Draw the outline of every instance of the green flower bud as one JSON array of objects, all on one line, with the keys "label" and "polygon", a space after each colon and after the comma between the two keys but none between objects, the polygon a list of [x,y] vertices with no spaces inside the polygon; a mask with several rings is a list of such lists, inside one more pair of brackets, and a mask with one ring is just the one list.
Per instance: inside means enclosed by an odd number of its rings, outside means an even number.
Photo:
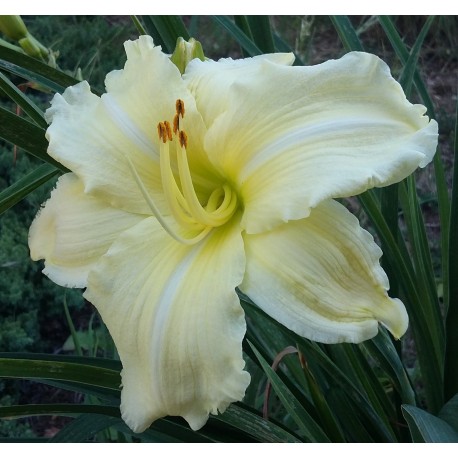
[{"label": "green flower bud", "polygon": [[200,42],[192,38],[187,42],[181,36],[177,40],[176,47],[171,57],[171,61],[177,66],[181,74],[184,73],[187,65],[192,59],[198,58],[204,62],[205,59],[204,53]]},{"label": "green flower bud", "polygon": [[28,32],[26,27],[21,17],[17,15],[0,15],[0,31],[7,37],[14,40],[19,40],[26,37]]}]

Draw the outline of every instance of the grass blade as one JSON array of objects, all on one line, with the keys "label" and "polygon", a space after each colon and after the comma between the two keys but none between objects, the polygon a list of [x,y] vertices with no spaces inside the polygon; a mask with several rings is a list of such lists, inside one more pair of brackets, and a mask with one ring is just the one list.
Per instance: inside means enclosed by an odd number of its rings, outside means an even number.
[{"label": "grass blade", "polygon": [[137,16],[133,15],[131,15],[132,22],[133,22],[140,36],[141,35],[146,35],[148,34]]},{"label": "grass blade", "polygon": [[329,442],[329,439],[320,427],[303,407],[283,383],[277,374],[272,369],[255,347],[249,342],[251,348],[255,354],[278,397],[281,399],[282,404],[294,420],[296,423],[299,429],[306,439],[311,442]]},{"label": "grass blade", "polygon": [[458,366],[456,359],[458,352],[458,280],[458,207],[458,102],[457,104],[455,127],[454,150],[454,162],[453,181],[451,205],[449,233],[449,247],[448,256],[449,270],[448,274],[449,302],[446,314],[446,342],[445,365],[445,397],[447,401],[458,392]]},{"label": "grass blade", "polygon": [[83,414],[79,416],[70,423],[63,427],[50,441],[52,443],[71,443],[87,441],[102,431],[122,422],[121,418],[99,414],[91,413],[93,414]]},{"label": "grass blade", "polygon": [[260,48],[263,53],[273,53],[277,50],[275,48],[274,39],[272,33],[269,16],[259,15],[257,16],[247,16],[248,21],[252,35],[254,43]]},{"label": "grass blade", "polygon": [[135,434],[122,423],[120,419],[120,412],[119,407],[100,405],[72,404],[44,404],[32,405],[19,405],[3,407],[0,406],[0,418],[21,418],[33,416],[50,415],[73,417],[86,414],[95,415],[102,415],[118,419],[120,423],[115,423],[113,426],[126,433],[147,441],[158,442],[164,441],[171,442],[216,442],[204,432],[205,428],[199,431],[193,431],[180,420],[173,418],[166,418],[155,421],[151,427],[144,432],[139,434]]},{"label": "grass blade", "polygon": [[12,185],[0,192],[0,214],[1,214],[14,205],[23,199],[33,191],[60,173],[60,171],[50,164],[42,164],[30,173],[20,179]]},{"label": "grass blade", "polygon": [[413,406],[407,405],[403,405],[402,408],[404,416],[409,426],[412,436],[414,442],[443,443],[458,443],[458,432],[453,429],[447,422],[423,410]]},{"label": "grass blade", "polygon": [[246,51],[247,55],[252,56],[263,54],[262,53],[261,49],[235,24],[226,16],[212,16],[213,20],[219,25],[225,28],[236,41]]},{"label": "grass blade", "polygon": [[53,68],[40,61],[28,56],[24,54],[8,48],[0,46],[0,69],[14,74],[45,87],[52,91],[61,93],[69,86],[79,83],[79,81],[71,76],[59,70]]},{"label": "grass blade", "polygon": [[109,369],[86,364],[65,362],[53,360],[43,360],[20,358],[22,359],[4,358],[0,357],[0,377],[11,378],[36,379],[48,379],[55,380],[72,381],[113,390],[118,391],[121,383],[119,372]]},{"label": "grass blade", "polygon": [[388,258],[401,284],[405,297],[405,303],[412,325],[412,329],[417,348],[419,362],[424,380],[424,386],[429,408],[437,413],[443,404],[443,351],[441,342],[434,338],[437,329],[431,329],[430,324],[422,306],[423,297],[419,293],[414,270],[403,241],[399,239],[400,247],[389,229],[378,207],[374,193],[370,191],[358,196],[358,197],[366,213],[374,225],[377,232],[385,247],[384,255]]},{"label": "grass blade", "polygon": [[221,422],[227,425],[238,429],[247,433],[258,441],[263,442],[294,443],[302,442],[297,437],[271,421],[264,420],[260,415],[252,411],[242,404],[238,403],[232,405],[221,415],[210,417],[210,423],[216,423]]},{"label": "grass blade", "polygon": [[385,330],[381,329],[376,337],[361,344],[377,362],[379,366],[390,378],[393,385],[398,392],[402,403],[416,405],[415,394],[405,369],[394,345],[391,339]]},{"label": "grass blade", "polygon": [[38,158],[65,172],[69,171],[64,166],[50,157],[47,153],[48,142],[45,137],[45,130],[26,120],[16,115],[1,107],[0,108],[0,137],[24,150]]},{"label": "grass blade", "polygon": [[0,73],[0,89],[17,105],[40,127],[46,129],[48,125],[41,110],[13,84],[11,82],[1,71]]},{"label": "grass blade", "polygon": [[329,16],[347,52],[348,51],[364,51],[363,45],[360,41],[358,36],[348,16]]},{"label": "grass blade", "polygon": [[189,40],[190,36],[182,19],[178,16],[144,16],[143,19],[147,32],[152,36],[155,43],[162,46],[163,51],[170,54],[174,51],[178,37],[181,37],[185,40]]},{"label": "grass blade", "polygon": [[[447,185],[439,148],[433,160],[439,208],[439,212],[441,228],[441,241],[442,279],[444,286],[444,302],[446,310],[449,305],[449,301],[448,297],[449,287],[448,283],[450,277],[448,272],[449,234],[448,234],[450,214],[450,205]],[[409,58],[409,53],[393,22],[389,16],[380,16],[379,21],[387,36],[401,63],[405,65]],[[415,86],[431,118],[436,118],[433,102],[423,81],[418,70],[415,70],[413,78]]]},{"label": "grass blade", "polygon": [[426,21],[416,40],[408,58],[405,64],[401,75],[399,79],[399,82],[403,88],[406,95],[409,98],[411,91],[412,85],[416,70],[418,60],[423,43],[426,36],[434,20],[434,16],[430,16]]},{"label": "grass blade", "polygon": [[438,416],[443,420],[447,422],[454,430],[458,432],[458,394],[457,394],[447,402],[440,411]]}]

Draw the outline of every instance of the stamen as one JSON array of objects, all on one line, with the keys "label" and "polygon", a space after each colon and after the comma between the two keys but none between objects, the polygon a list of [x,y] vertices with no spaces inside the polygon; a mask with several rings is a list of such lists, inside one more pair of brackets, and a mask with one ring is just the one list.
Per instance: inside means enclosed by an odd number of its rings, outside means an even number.
[{"label": "stamen", "polygon": [[180,99],[177,99],[176,102],[176,113],[179,117],[181,115],[182,119],[183,118],[185,114],[185,110],[184,101]]},{"label": "stamen", "polygon": [[[170,124],[168,121],[164,121],[165,130],[167,135],[168,140],[171,141],[172,141],[172,133],[171,129]],[[164,142],[165,144],[165,141]]]},{"label": "stamen", "polygon": [[177,114],[175,114],[173,121],[173,133],[176,134],[179,130],[179,115]]},{"label": "stamen", "polygon": [[187,148],[187,136],[185,132],[183,131],[179,131],[179,141],[182,148]]},{"label": "stamen", "polygon": [[192,180],[188,163],[186,151],[180,140],[181,149],[180,147],[177,156],[178,168],[180,180],[184,195],[189,207],[189,212],[197,221],[206,226],[217,227],[226,222],[235,211],[237,202],[236,195],[232,193],[229,186],[223,187],[223,189],[227,195],[223,202],[228,207],[220,207],[212,213],[209,213],[201,204],[196,194]]},{"label": "stamen", "polygon": [[166,132],[166,128],[164,123],[160,122],[159,122],[157,127],[159,139],[163,141],[163,143],[166,143],[167,139]]},{"label": "stamen", "polygon": [[169,143],[167,143],[163,146],[161,146],[160,157],[160,165],[163,189],[165,197],[168,203],[172,214],[179,224],[189,228],[198,230],[204,228],[201,224],[196,222],[189,214],[188,205],[177,184],[171,168],[170,162]]},{"label": "stamen", "polygon": [[[188,138],[186,132],[180,129],[180,117],[184,118],[185,110],[183,99],[176,99],[176,113],[173,119],[173,128],[168,121],[159,122],[157,127],[159,139],[163,141],[160,147],[160,171],[164,196],[171,214],[178,225],[187,232],[198,233],[194,237],[187,238],[177,234],[161,213],[147,191],[130,158],[126,156],[130,168],[134,178],[144,198],[155,217],[167,233],[180,243],[190,245],[200,242],[215,227],[221,226],[234,214],[237,208],[237,196],[227,183],[212,192],[205,207],[200,202],[195,189],[188,161],[186,149],[188,145]],[[170,144],[176,145],[176,157],[181,188],[178,185],[171,165]],[[174,136],[176,141],[172,141]]]},{"label": "stamen", "polygon": [[184,238],[178,235],[165,220],[157,207],[154,202],[149,195],[140,178],[129,156],[125,155],[132,173],[137,184],[145,200],[156,218],[166,232],[177,241],[183,244],[188,245],[192,245],[197,243],[203,239],[211,231],[212,227],[205,227],[200,233],[195,236],[191,238]]}]

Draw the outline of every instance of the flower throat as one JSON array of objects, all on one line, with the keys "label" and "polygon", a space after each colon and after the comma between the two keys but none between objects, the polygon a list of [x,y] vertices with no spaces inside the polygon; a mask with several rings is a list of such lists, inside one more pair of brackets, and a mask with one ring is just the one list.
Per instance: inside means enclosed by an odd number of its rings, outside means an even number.
[{"label": "flower throat", "polygon": [[[160,170],[164,195],[171,214],[178,227],[178,231],[165,219],[148,193],[130,158],[127,156],[128,163],[137,184],[144,198],[152,212],[167,233],[179,242],[188,245],[195,244],[202,240],[214,228],[222,225],[230,219],[237,209],[237,195],[227,183],[213,190],[208,199],[206,205],[202,205],[197,196],[192,179],[186,152],[188,141],[186,132],[180,129],[180,119],[184,119],[185,111],[184,101],[178,99],[175,105],[176,111],[172,127],[168,121],[159,122],[157,129],[160,142]],[[178,169],[179,185],[171,167],[170,147],[176,147],[176,158]]]}]

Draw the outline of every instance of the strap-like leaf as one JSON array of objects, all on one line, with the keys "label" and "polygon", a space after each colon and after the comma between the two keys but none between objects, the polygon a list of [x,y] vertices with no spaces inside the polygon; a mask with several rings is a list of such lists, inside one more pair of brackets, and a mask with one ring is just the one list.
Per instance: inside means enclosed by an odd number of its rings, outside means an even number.
[{"label": "strap-like leaf", "polygon": [[364,51],[363,47],[355,30],[351,23],[350,19],[346,16],[330,16],[330,18],[344,46],[347,51]]},{"label": "strap-like leaf", "polygon": [[256,45],[260,48],[263,53],[273,53],[276,51],[269,17],[264,15],[258,15],[254,16],[246,16],[249,24],[253,39]]},{"label": "strap-like leaf", "polygon": [[218,24],[224,27],[246,52],[249,56],[253,56],[262,54],[262,51],[239,27],[226,16],[212,16],[213,20]]},{"label": "strap-like leaf", "polygon": [[63,92],[67,87],[78,83],[79,81],[71,76],[61,71],[51,67],[40,61],[21,53],[6,47],[0,46],[0,69],[1,69],[19,76],[25,79],[39,84],[55,92]]},{"label": "strap-like leaf", "polygon": [[445,282],[449,292],[448,297],[449,301],[446,313],[446,338],[445,371],[445,393],[446,399],[449,399],[458,392],[458,366],[457,362],[458,348],[458,258],[457,254],[458,252],[458,102],[457,105],[455,123],[454,152],[454,164],[453,181],[449,233],[449,247],[448,258],[449,270],[448,274],[449,281]]},{"label": "strap-like leaf", "polygon": [[24,150],[38,158],[53,165],[62,171],[68,171],[64,166],[56,161],[47,154],[47,150],[48,142],[45,137],[45,130],[26,120],[16,115],[1,107],[0,108],[0,137]]},{"label": "strap-like leaf", "polygon": [[190,36],[182,19],[178,16],[143,16],[142,18],[144,23],[145,29],[153,38],[154,42],[158,45],[161,45],[163,51],[170,54],[174,51],[178,37],[181,37],[185,40],[189,40]]},{"label": "strap-like leaf", "polygon": [[359,196],[359,200],[374,226],[385,247],[384,255],[388,258],[402,286],[406,298],[405,302],[411,321],[420,365],[425,385],[425,392],[428,400],[428,404],[432,410],[438,411],[442,405],[443,399],[442,380],[443,354],[440,347],[441,343],[434,339],[435,331],[430,328],[430,323],[421,306],[423,298],[419,293],[411,260],[401,240],[399,247],[379,209],[373,192],[369,191]]},{"label": "strap-like leaf", "polygon": [[1,71],[0,74],[0,89],[15,103],[40,127],[47,129],[47,123],[41,110],[13,84],[11,82]]},{"label": "strap-like leaf", "polygon": [[283,406],[291,416],[296,423],[302,435],[303,434],[307,441],[314,442],[329,442],[329,439],[321,428],[293,395],[283,383],[277,374],[272,369],[255,347],[255,346],[248,342],[259,361],[264,371],[277,395],[280,399]]},{"label": "strap-like leaf", "polygon": [[42,164],[30,173],[20,179],[12,185],[0,192],[0,214],[1,214],[20,201],[37,188],[59,174],[61,172],[50,164]]},{"label": "strap-like leaf", "polygon": [[453,429],[447,422],[423,410],[413,406],[407,405],[403,405],[402,408],[404,416],[409,426],[412,436],[414,442],[454,443],[458,442],[458,432]]},{"label": "strap-like leaf", "polygon": [[113,390],[119,390],[121,382],[119,372],[104,368],[85,364],[33,359],[22,359],[4,358],[0,357],[0,377],[32,379],[45,379],[71,381],[87,384]]},{"label": "strap-like leaf", "polygon": [[227,425],[238,429],[245,432],[251,436],[256,440],[262,442],[273,442],[286,443],[301,442],[299,439],[283,428],[271,421],[264,420],[259,414],[254,412],[245,405],[240,403],[233,404],[221,415],[210,417],[210,423],[214,423],[221,422]]},{"label": "strap-like leaf", "polygon": [[121,418],[93,413],[91,414],[83,414],[79,416],[59,431],[50,441],[53,443],[67,443],[84,442],[90,439],[100,432],[117,424],[122,422]]}]

